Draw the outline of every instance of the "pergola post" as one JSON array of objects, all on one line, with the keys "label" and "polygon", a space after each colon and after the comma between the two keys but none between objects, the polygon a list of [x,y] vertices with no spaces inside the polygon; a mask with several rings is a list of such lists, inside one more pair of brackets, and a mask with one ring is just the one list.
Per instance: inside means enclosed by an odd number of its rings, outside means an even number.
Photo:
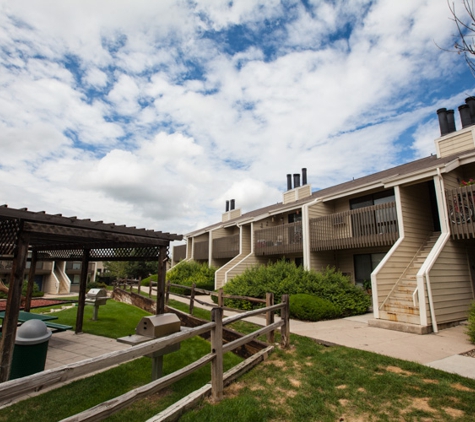
[{"label": "pergola post", "polygon": [[12,270],[10,280],[9,289],[5,313],[5,317],[3,321],[2,334],[0,345],[0,382],[8,381],[10,373],[10,369],[13,356],[18,319],[21,303],[21,298],[23,278],[28,254],[29,241],[29,237],[21,228],[18,236],[17,243],[14,254]]},{"label": "pergola post", "polygon": [[35,273],[37,260],[37,252],[33,250],[30,265],[27,289],[24,310],[27,312],[29,312],[31,308],[31,301],[33,292],[34,284]]},{"label": "pergola post", "polygon": [[77,334],[82,332],[82,329],[84,316],[85,300],[87,284],[88,269],[90,250],[88,249],[84,249],[82,258],[81,267],[80,286],[79,290],[78,305],[75,333]]},{"label": "pergola post", "polygon": [[157,288],[157,304],[156,315],[165,313],[165,285],[166,275],[167,253],[167,246],[159,246],[159,263],[158,267]]}]

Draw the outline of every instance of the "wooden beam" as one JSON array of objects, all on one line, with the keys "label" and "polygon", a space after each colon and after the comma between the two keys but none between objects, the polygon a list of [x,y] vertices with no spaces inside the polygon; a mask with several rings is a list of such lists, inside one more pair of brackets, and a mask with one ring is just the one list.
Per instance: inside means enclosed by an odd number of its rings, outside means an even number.
[{"label": "wooden beam", "polygon": [[11,362],[12,362],[21,300],[23,277],[28,255],[29,235],[20,230],[14,254],[13,264],[10,281],[5,316],[3,321],[2,334],[0,345],[0,383],[8,381],[10,374]]},{"label": "wooden beam", "polygon": [[216,325],[211,331],[211,353],[215,355],[215,356],[211,363],[211,374],[212,396],[212,401],[216,403],[222,400],[224,387],[223,382],[223,337],[222,333],[223,327],[223,308],[213,308],[211,312],[211,319]]},{"label": "wooden beam", "polygon": [[87,285],[88,267],[89,259],[89,255],[90,251],[86,248],[83,253],[82,261],[81,266],[80,285],[78,301],[78,309],[77,313],[75,333],[77,334],[82,332],[83,321],[84,317],[85,300]]},{"label": "wooden beam", "polygon": [[32,253],[32,257],[30,263],[30,267],[29,272],[27,289],[26,294],[24,310],[29,313],[31,306],[31,302],[34,286],[34,282],[35,274],[37,259],[37,253],[38,252],[34,251]]},{"label": "wooden beam", "polygon": [[166,267],[168,258],[167,255],[167,247],[160,246],[159,251],[159,263],[158,267],[157,288],[157,314],[163,314],[165,311],[165,293]]}]

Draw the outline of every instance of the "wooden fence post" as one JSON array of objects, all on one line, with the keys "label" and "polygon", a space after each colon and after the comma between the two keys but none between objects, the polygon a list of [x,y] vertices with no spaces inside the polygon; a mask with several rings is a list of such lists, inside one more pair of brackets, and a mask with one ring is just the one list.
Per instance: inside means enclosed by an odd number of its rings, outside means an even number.
[{"label": "wooden fence post", "polygon": [[189,311],[190,315],[193,315],[194,306],[194,302],[195,294],[196,283],[193,283],[191,289],[190,298],[190,302]]},{"label": "wooden fence post", "polygon": [[138,294],[140,294],[141,290],[141,283],[142,277],[139,277],[138,282]]},{"label": "wooden fence post", "polygon": [[153,297],[152,296],[153,281],[151,277],[150,279],[149,286],[149,298]]},{"label": "wooden fence post", "polygon": [[217,324],[211,331],[211,352],[216,354],[211,363],[211,375],[212,397],[212,402],[219,402],[223,397],[223,358],[222,345],[223,339],[222,332],[223,328],[222,323],[223,313],[223,309],[214,307],[211,312],[211,320]]},{"label": "wooden fence post", "polygon": [[224,288],[220,288],[218,291],[218,307],[222,308],[224,306],[223,289]]},{"label": "wooden fence post", "polygon": [[[274,323],[274,311],[270,311],[266,312],[266,326],[270,325]],[[272,293],[266,293],[266,307],[269,307],[274,305],[274,294]],[[274,342],[274,331],[272,331],[267,334],[267,343],[269,344],[273,344]]]},{"label": "wooden fence post", "polygon": [[165,301],[166,305],[168,306],[170,291],[170,286],[171,282],[169,280],[166,284]]},{"label": "wooden fence post", "polygon": [[282,296],[282,304],[285,306],[282,308],[281,317],[284,323],[281,328],[281,347],[286,349],[289,345],[290,339],[290,331],[289,308],[289,296],[290,295],[286,294]]}]

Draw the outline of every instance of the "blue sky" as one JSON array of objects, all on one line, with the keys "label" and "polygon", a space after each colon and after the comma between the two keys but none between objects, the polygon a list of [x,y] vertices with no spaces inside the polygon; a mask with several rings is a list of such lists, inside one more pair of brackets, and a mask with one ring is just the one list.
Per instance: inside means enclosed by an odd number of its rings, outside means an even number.
[{"label": "blue sky", "polygon": [[435,153],[434,140],[439,136],[436,109],[444,107],[456,109],[466,97],[475,94],[474,79],[460,55],[446,51],[456,41],[456,30],[445,0],[319,1],[194,1],[49,0],[0,1],[0,203],[13,207],[75,216],[182,234],[220,220],[226,200],[233,199],[244,212],[281,201],[286,187],[286,176],[308,168],[308,180],[314,190],[323,188]]}]

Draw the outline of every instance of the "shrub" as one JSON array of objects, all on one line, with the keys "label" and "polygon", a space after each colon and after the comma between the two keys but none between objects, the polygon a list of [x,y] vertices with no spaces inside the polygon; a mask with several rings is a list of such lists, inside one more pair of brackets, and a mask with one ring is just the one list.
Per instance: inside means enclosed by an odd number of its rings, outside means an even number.
[{"label": "shrub", "polygon": [[289,299],[290,313],[290,317],[306,321],[318,321],[328,319],[333,319],[339,317],[341,314],[341,309],[329,301],[309,294],[298,294],[294,295],[291,295]]},{"label": "shrub", "polygon": [[[270,263],[266,266],[252,267],[233,279],[223,287],[226,294],[265,298],[265,292],[274,293],[276,303],[280,301],[282,295],[308,294],[325,299],[337,306],[341,311],[340,316],[345,316],[361,314],[366,312],[371,304],[371,297],[364,292],[360,287],[353,285],[347,277],[343,276],[341,272],[333,268],[328,267],[322,272],[304,270],[301,266],[297,267],[294,263],[289,263],[282,260],[275,263]],[[234,301],[233,305],[243,308],[238,301]],[[250,307],[248,302],[246,308]]]},{"label": "shrub", "polygon": [[[34,282],[33,287],[32,297],[42,297],[44,296],[44,292],[40,291],[39,287],[36,282]],[[22,289],[22,296],[26,296],[27,284],[28,284],[26,280],[23,282]],[[3,292],[0,292],[0,299],[7,299],[8,294]],[[8,283],[4,284],[8,287]]]},{"label": "shrub", "polygon": [[469,336],[471,342],[475,344],[475,302],[472,302],[472,304],[469,312],[467,333]]},{"label": "shrub", "polygon": [[107,284],[106,284],[102,282],[90,282],[88,283],[87,284],[87,290],[89,290],[95,288],[107,288]]},{"label": "shrub", "polygon": [[[174,284],[178,284],[191,287],[194,282],[198,288],[209,290],[214,290],[214,277],[216,268],[210,267],[205,263],[201,264],[195,261],[185,261],[175,266],[167,272],[167,280]],[[184,294],[189,294],[190,290],[187,289],[171,288],[172,292]]]}]

